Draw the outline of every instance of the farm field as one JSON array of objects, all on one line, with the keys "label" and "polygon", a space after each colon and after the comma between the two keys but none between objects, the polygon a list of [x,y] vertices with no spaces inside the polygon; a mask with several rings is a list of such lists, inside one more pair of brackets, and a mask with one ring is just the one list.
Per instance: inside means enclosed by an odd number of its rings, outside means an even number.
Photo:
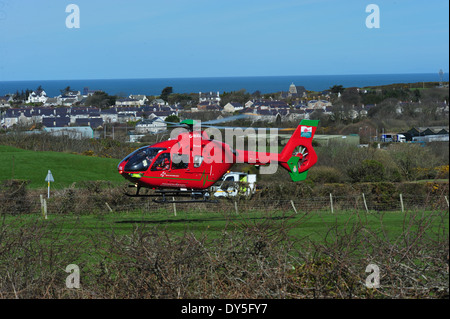
[{"label": "farm field", "polygon": [[416,228],[415,223],[426,220],[430,236],[440,229],[448,233],[449,221],[447,212],[409,212],[403,213],[399,211],[366,213],[362,211],[343,211],[332,214],[328,211],[319,211],[307,213],[294,213],[294,211],[256,212],[243,212],[237,214],[233,211],[225,212],[215,212],[197,211],[179,208],[175,216],[171,208],[162,207],[156,211],[138,211],[77,215],[73,214],[55,215],[50,214],[46,221],[41,214],[34,214],[18,216],[6,216],[3,222],[26,226],[30,224],[48,224],[50,228],[55,229],[62,233],[83,237],[90,234],[95,236],[110,233],[122,236],[130,235],[136,228],[160,230],[175,236],[182,236],[186,233],[191,233],[197,236],[205,236],[211,239],[218,238],[223,231],[244,231],[250,228],[261,228],[269,231],[283,231],[296,240],[321,242],[325,239],[329,231],[333,228],[339,231],[347,232],[358,225],[365,228],[369,231],[380,234],[393,241],[409,227]]},{"label": "farm field", "polygon": [[123,182],[123,178],[118,174],[116,168],[119,162],[117,159],[92,157],[66,153],[54,152],[38,152],[20,149],[8,146],[0,145],[0,161],[3,166],[0,172],[0,181],[14,178],[15,179],[30,180],[29,188],[47,187],[45,180],[48,171],[50,169],[55,180],[51,187],[58,189],[68,187],[74,183],[89,180],[105,180],[114,183],[118,183]]}]

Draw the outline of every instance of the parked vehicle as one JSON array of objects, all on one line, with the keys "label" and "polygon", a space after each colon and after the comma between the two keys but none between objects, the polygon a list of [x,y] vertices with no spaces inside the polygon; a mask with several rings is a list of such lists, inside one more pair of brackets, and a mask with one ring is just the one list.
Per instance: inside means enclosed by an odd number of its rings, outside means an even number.
[{"label": "parked vehicle", "polygon": [[249,174],[241,172],[227,172],[223,177],[219,185],[220,186],[211,186],[211,194],[215,197],[234,197],[240,195],[249,196],[255,193],[256,189],[256,174]]}]

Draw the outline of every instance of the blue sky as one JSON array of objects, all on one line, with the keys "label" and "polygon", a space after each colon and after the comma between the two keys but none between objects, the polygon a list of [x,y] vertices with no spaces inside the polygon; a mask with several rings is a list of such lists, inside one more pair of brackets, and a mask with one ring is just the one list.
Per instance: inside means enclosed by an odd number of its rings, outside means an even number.
[{"label": "blue sky", "polygon": [[[143,78],[297,75],[357,74],[419,73],[436,73],[441,69],[449,71],[449,0],[343,0],[270,0],[158,0],[94,0],[0,0],[0,81],[21,80]],[[80,29],[66,28],[66,6],[73,3],[80,7]],[[366,5],[377,4],[380,10],[380,28],[367,28],[365,23],[367,16]]]}]

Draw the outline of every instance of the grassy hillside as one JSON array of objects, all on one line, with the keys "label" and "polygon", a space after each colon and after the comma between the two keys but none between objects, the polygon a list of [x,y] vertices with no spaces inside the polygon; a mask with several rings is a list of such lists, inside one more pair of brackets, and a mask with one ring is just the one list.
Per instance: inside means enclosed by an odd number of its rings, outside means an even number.
[{"label": "grassy hillside", "polygon": [[55,180],[51,187],[59,188],[63,188],[71,185],[75,182],[102,180],[110,181],[114,183],[118,183],[123,182],[123,178],[118,174],[117,170],[118,160],[116,159],[91,157],[73,154],[53,152],[38,152],[19,149],[8,146],[0,145],[0,161],[2,165],[0,172],[0,181],[12,178],[30,180],[31,182],[29,186],[31,188],[47,187],[45,180],[48,171],[50,169]]}]

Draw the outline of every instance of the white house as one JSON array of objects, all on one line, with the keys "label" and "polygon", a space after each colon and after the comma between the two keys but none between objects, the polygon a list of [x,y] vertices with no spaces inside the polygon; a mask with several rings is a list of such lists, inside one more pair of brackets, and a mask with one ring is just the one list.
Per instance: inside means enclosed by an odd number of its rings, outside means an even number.
[{"label": "white house", "polygon": [[230,113],[234,113],[232,112],[243,110],[243,106],[239,103],[233,102],[227,103],[224,107],[223,111]]},{"label": "white house", "polygon": [[157,117],[155,117],[155,118],[143,120],[137,123],[135,127],[135,131],[139,134],[143,134],[147,133],[154,134],[158,133],[167,129],[167,124],[161,119]]},{"label": "white house", "polygon": [[309,102],[308,100],[307,107],[309,109],[324,109],[324,108],[332,106],[332,103],[328,101],[324,100],[310,100]]},{"label": "white house", "polygon": [[199,92],[199,103],[205,102],[209,102],[218,104],[221,100],[219,92],[216,93],[214,92],[205,93]]},{"label": "white house", "polygon": [[9,96],[0,96],[0,108],[6,108],[10,107],[10,102],[9,104],[10,98]]},{"label": "white house", "polygon": [[38,90],[30,93],[29,97],[28,95],[27,103],[44,103],[46,102],[48,98],[45,91],[43,90]]},{"label": "white house", "polygon": [[132,98],[123,98],[125,99],[120,99],[116,100],[115,106],[124,107],[136,106],[140,106],[140,104],[139,100]]},{"label": "white house", "polygon": [[141,104],[141,106],[146,104],[147,101],[148,103],[148,98],[144,95],[130,95],[129,98],[135,100],[137,100],[139,104],[140,106]]}]

